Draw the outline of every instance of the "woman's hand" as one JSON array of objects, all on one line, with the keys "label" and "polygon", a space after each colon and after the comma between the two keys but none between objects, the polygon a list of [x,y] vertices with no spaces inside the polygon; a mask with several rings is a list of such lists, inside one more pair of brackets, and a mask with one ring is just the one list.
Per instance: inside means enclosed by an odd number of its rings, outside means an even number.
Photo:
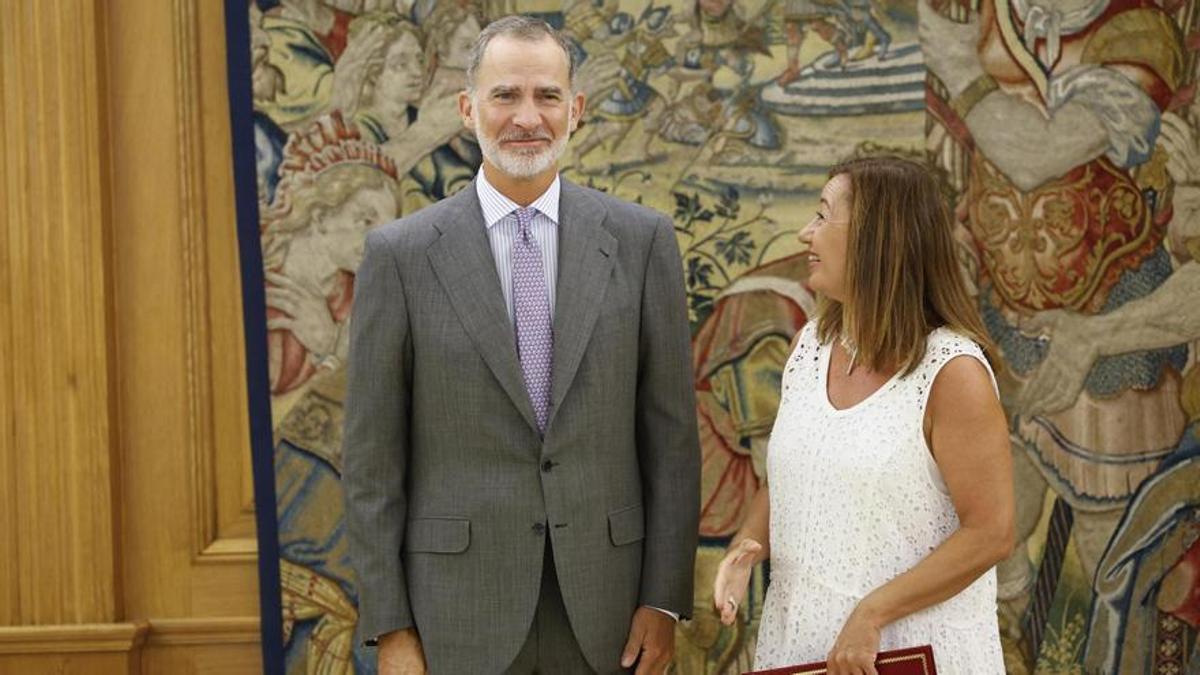
[{"label": "woman's hand", "polygon": [[827,658],[828,675],[878,675],[874,664],[880,645],[880,629],[860,608],[856,608],[844,624]]},{"label": "woman's hand", "polygon": [[336,350],[338,338],[338,326],[329,309],[327,299],[283,275],[269,270],[264,273],[269,285],[266,290],[267,306],[283,311],[288,316],[279,316],[268,319],[268,330],[289,330],[313,358],[314,362],[318,362]]},{"label": "woman's hand", "polygon": [[715,581],[713,594],[715,609],[719,613],[721,622],[726,625],[732,625],[747,594],[748,583],[758,554],[764,548],[756,540],[746,538],[729,550],[719,566]]}]

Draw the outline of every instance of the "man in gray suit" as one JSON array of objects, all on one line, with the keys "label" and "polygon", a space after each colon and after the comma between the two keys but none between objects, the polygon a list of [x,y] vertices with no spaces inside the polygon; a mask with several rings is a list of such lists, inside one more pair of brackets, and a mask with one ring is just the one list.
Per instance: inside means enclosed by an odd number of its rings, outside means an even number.
[{"label": "man in gray suit", "polygon": [[573,90],[574,58],[564,39],[541,20],[507,16],[481,32],[459,103],[464,123],[477,133],[485,160],[474,184],[438,204],[370,232],[356,281],[346,414],[344,479],[352,559],[359,579],[360,636],[378,640],[380,671],[452,673],[611,672],[663,673],[674,651],[674,620],[690,614],[699,507],[699,456],[682,267],[671,221],[661,214],[561,180],[556,163],[584,108],[584,95]]}]

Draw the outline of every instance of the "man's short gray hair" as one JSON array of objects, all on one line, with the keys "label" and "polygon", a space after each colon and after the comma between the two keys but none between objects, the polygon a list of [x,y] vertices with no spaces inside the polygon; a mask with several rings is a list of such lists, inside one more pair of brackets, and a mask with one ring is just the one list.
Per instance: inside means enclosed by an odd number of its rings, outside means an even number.
[{"label": "man's short gray hair", "polygon": [[536,42],[549,36],[567,55],[569,69],[568,74],[570,86],[573,91],[577,64],[575,53],[566,37],[560,32],[541,19],[522,15],[509,15],[492,22],[481,31],[472,49],[466,74],[468,92],[474,93],[476,76],[488,44],[496,37],[503,36],[529,42]]}]

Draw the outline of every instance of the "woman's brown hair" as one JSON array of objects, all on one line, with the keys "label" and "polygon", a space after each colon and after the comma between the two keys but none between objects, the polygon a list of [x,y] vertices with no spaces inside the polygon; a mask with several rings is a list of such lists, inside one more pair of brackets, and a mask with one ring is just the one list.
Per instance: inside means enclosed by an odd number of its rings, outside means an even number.
[{"label": "woman's brown hair", "polygon": [[905,375],[913,371],[925,355],[927,337],[934,328],[946,327],[980,344],[995,367],[994,350],[974,301],[967,290],[956,255],[948,206],[931,172],[919,163],[896,157],[869,157],[845,161],[829,171],[830,178],[845,174],[849,180],[851,205],[847,250],[845,302],[823,297],[816,330],[822,343],[844,337],[853,345],[855,362],[876,371],[895,368]]}]

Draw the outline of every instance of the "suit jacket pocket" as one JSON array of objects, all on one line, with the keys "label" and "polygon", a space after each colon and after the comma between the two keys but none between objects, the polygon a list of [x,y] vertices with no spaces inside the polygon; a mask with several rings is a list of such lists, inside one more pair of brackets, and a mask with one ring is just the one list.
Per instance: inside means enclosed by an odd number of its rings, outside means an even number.
[{"label": "suit jacket pocket", "polygon": [[609,534],[613,545],[620,546],[644,539],[644,510],[642,505],[629,506],[609,513]]},{"label": "suit jacket pocket", "polygon": [[462,553],[468,549],[470,541],[470,527],[469,520],[462,518],[415,518],[407,522],[404,550],[411,553],[421,552],[428,553]]}]

